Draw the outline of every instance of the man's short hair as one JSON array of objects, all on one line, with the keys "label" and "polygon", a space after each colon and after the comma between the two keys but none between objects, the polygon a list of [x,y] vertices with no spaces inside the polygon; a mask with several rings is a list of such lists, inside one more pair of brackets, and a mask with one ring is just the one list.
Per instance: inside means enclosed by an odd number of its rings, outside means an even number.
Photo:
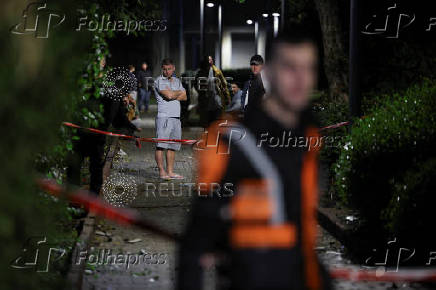
[{"label": "man's short hair", "polygon": [[130,70],[135,68],[136,67],[132,65],[128,65],[128,69]]},{"label": "man's short hair", "polygon": [[167,65],[174,65],[174,61],[173,63],[172,59],[168,58],[164,58],[166,59],[163,59],[161,64],[162,66]]},{"label": "man's short hair", "polygon": [[264,61],[261,55],[255,54],[257,55],[252,56],[250,60],[250,65],[260,65],[264,64]]},{"label": "man's short hair", "polygon": [[141,65],[146,64],[147,65],[149,64],[145,61],[144,60],[141,64]]},{"label": "man's short hair", "polygon": [[315,33],[312,31],[300,26],[292,27],[286,29],[270,41],[267,41],[266,50],[266,61],[269,62],[273,59],[276,54],[276,50],[278,45],[283,44],[297,44],[310,43],[317,47],[318,47],[318,42],[315,37]]}]

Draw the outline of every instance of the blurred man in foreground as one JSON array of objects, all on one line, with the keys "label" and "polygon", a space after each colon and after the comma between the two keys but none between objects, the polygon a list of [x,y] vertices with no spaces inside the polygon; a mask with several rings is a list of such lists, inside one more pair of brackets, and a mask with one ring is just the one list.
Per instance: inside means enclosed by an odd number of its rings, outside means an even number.
[{"label": "blurred man in foreground", "polygon": [[297,142],[293,140],[303,140],[317,141],[318,132],[311,119],[309,108],[311,93],[317,83],[317,45],[304,33],[299,33],[294,29],[291,34],[285,33],[274,40],[267,49],[267,61],[265,73],[270,85],[269,95],[261,101],[259,107],[249,107],[245,119],[240,123],[223,122],[212,126],[203,140],[206,145],[198,151],[198,182],[200,190],[180,248],[178,282],[178,289],[203,289],[203,269],[216,265],[219,273],[217,289],[260,289],[264,290],[301,289],[331,289],[329,277],[319,262],[315,251],[317,222],[316,218],[317,196],[317,145],[305,142]]}]

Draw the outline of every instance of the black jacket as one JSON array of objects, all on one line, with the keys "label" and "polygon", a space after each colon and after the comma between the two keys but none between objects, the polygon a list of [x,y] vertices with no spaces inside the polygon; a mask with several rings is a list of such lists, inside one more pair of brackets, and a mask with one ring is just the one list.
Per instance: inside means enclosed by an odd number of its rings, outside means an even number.
[{"label": "black jacket", "polygon": [[130,134],[134,132],[137,128],[133,123],[131,123],[127,117],[127,109],[125,105],[122,100],[113,100],[109,98],[105,98],[104,105],[104,118],[105,122],[103,125],[103,129],[106,130],[111,126],[117,129],[123,129],[127,130]]},{"label": "black jacket", "polygon": [[[244,290],[261,289],[266,290],[299,289],[330,289],[330,280],[323,268],[319,263],[314,249],[316,226],[316,198],[316,171],[314,167],[316,152],[309,152],[305,146],[293,146],[293,140],[290,146],[268,146],[262,143],[261,149],[264,155],[273,165],[278,173],[276,177],[281,181],[282,199],[280,203],[283,215],[282,228],[271,226],[270,221],[259,218],[266,203],[251,203],[238,207],[247,195],[242,195],[248,183],[262,181],[264,174],[269,174],[268,165],[264,162],[257,166],[249,152],[249,148],[236,137],[233,141],[222,137],[216,148],[208,148],[199,151],[199,177],[198,182],[202,183],[203,194],[195,200],[194,207],[180,250],[178,273],[178,290],[202,290],[202,269],[199,264],[199,258],[206,253],[217,253],[222,256],[219,281],[227,281],[225,285],[219,285],[220,289]],[[300,125],[295,128],[285,128],[261,109],[255,112],[250,110],[242,124],[247,130],[240,131],[244,139],[253,137],[257,144],[267,136],[276,140],[282,140],[283,132],[292,132],[291,136],[297,138],[302,137],[314,127],[309,114],[304,112]],[[219,193],[207,191],[205,184],[220,184]],[[211,128],[206,138],[210,141],[217,139],[216,132],[218,128]],[[250,218],[244,220],[244,208]],[[227,146],[230,154],[223,154]],[[237,126],[233,133],[241,129]],[[257,190],[257,186],[252,188],[253,192]],[[275,233],[279,239],[274,240]]]},{"label": "black jacket", "polygon": [[[138,87],[146,89],[148,91],[151,87],[153,85],[153,81],[151,80],[152,76],[151,72],[148,70],[145,71],[141,69],[137,74],[138,83]],[[147,80],[148,78],[148,82]]]},{"label": "black jacket", "polygon": [[[103,97],[102,101],[104,109],[103,115],[104,121],[100,123],[97,129],[107,131],[111,129],[117,132],[125,133],[131,135],[137,130],[136,126],[128,120],[127,115],[127,110],[124,104],[121,100],[113,100],[110,98]],[[79,147],[98,146],[104,146],[106,139],[106,135],[98,134],[86,131],[80,131],[79,129],[78,134],[80,138],[78,142]]]},{"label": "black jacket", "polygon": [[265,91],[260,73],[256,75],[252,74],[250,76],[250,80],[247,81],[244,85],[244,94],[242,98],[242,105],[244,106],[245,102],[245,98],[246,98],[248,94],[248,101],[247,105],[243,108],[245,112],[246,111],[251,107],[256,108],[258,108],[265,93]]}]

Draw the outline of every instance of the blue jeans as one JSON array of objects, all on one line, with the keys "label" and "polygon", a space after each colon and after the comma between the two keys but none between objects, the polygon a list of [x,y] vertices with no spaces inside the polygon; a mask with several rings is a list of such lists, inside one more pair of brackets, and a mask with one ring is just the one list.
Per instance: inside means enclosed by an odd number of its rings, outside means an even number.
[{"label": "blue jeans", "polygon": [[151,91],[148,91],[143,88],[139,88],[138,103],[137,101],[138,109],[140,110],[145,109],[143,110],[148,111],[150,99]]}]

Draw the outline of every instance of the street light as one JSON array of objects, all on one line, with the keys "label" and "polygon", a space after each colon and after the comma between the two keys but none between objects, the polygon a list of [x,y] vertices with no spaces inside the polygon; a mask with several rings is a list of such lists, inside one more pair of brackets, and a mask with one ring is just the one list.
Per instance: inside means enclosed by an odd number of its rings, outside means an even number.
[{"label": "street light", "polygon": [[222,4],[223,3],[219,2],[218,9],[218,40],[219,44],[218,49],[219,63],[219,65],[222,69],[222,37],[223,31],[222,12]]},{"label": "street light", "polygon": [[212,2],[208,2],[206,5],[207,5],[207,7],[211,8],[215,6],[216,5]]},{"label": "street light", "polygon": [[268,13],[264,13],[261,15],[265,18],[266,18],[270,15]]},{"label": "street light", "polygon": [[273,26],[274,36],[275,38],[278,34],[279,26],[279,18],[280,14],[278,13],[272,13],[272,15],[274,18]]},{"label": "street light", "polygon": [[247,21],[246,19],[246,23],[249,25],[252,25],[253,24],[253,20],[249,19]]},{"label": "street light", "polygon": [[256,20],[254,24],[255,34],[255,53],[258,54],[258,50],[259,36],[259,22]]},{"label": "street light", "polygon": [[200,0],[200,58],[201,60],[204,56],[205,37],[204,32],[204,0]]}]

